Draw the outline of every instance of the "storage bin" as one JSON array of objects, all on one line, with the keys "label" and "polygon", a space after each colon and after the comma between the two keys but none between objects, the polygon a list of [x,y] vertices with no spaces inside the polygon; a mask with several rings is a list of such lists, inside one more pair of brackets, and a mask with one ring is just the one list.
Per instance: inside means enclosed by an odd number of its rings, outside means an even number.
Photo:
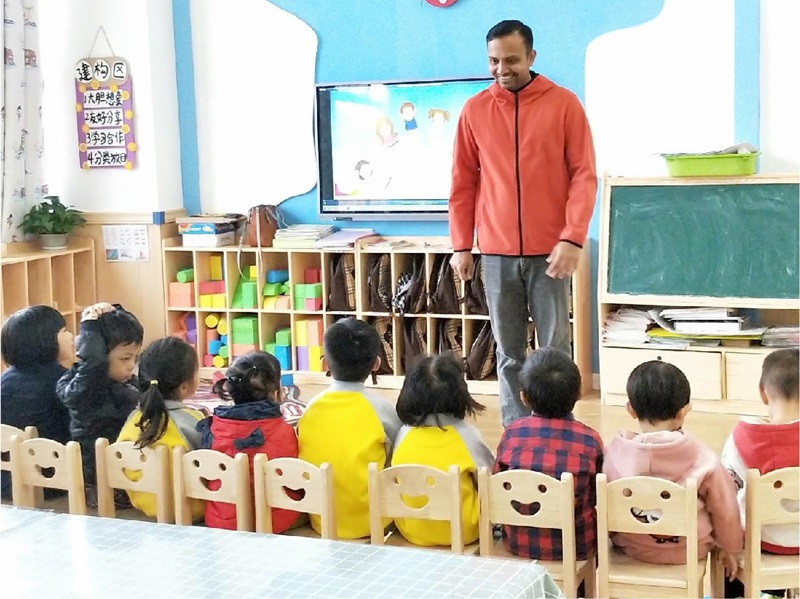
[{"label": "storage bin", "polygon": [[728,176],[744,176],[754,174],[757,168],[757,160],[758,152],[748,154],[727,154],[693,155],[687,154],[665,155],[669,174],[673,177]]}]

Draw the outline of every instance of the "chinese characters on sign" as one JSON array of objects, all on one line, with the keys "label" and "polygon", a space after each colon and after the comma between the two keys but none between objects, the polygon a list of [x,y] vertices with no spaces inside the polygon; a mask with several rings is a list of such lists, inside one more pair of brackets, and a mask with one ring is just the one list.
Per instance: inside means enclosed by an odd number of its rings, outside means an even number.
[{"label": "chinese characters on sign", "polygon": [[85,58],[77,63],[75,72],[76,102],[80,166],[85,169],[113,167],[131,169],[135,166],[138,147],[135,141],[132,84],[127,62],[119,57]]}]

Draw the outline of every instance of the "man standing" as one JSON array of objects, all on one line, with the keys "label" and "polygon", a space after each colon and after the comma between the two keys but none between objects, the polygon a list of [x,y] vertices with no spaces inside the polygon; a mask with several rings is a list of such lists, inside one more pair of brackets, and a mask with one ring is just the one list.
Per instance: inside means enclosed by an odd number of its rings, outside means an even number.
[{"label": "man standing", "polygon": [[471,252],[475,232],[482,257],[484,283],[491,324],[497,343],[498,370],[502,422],[504,426],[531,412],[520,403],[518,374],[525,359],[528,315],[534,320],[540,346],[553,346],[571,354],[569,315],[570,278],[577,267],[595,202],[597,189],[594,149],[589,125],[581,103],[573,93],[531,70],[535,57],[532,30],[520,21],[507,19],[492,27],[486,36],[490,72],[496,82],[467,101],[460,116],[455,140],[449,212],[450,234],[454,253],[451,263],[464,281],[472,276],[473,259]]}]

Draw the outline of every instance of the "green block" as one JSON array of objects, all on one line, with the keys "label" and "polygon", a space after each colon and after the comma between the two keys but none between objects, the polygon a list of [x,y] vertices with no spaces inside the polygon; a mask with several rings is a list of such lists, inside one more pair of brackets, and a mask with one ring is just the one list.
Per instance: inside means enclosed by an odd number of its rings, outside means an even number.
[{"label": "green block", "polygon": [[229,356],[229,347],[226,345],[222,345],[219,350],[219,351],[218,355],[223,358],[228,358]]},{"label": "green block", "polygon": [[258,344],[258,317],[244,316],[231,319],[230,330],[232,339],[232,343],[241,344]]},{"label": "green block", "polygon": [[[253,309],[258,307],[258,286],[257,282],[252,282],[247,281],[239,283],[242,291],[242,307],[248,309]],[[234,296],[234,303],[236,299],[236,296]],[[237,289],[238,294],[239,289]]]},{"label": "green block", "polygon": [[284,328],[277,331],[276,330],[275,345],[290,346],[291,344],[291,328]]},{"label": "green block", "polygon": [[231,308],[236,309],[240,309],[244,307],[243,296],[243,291],[244,279],[240,278],[239,282],[235,291],[233,299],[232,298]]},{"label": "green block", "polygon": [[305,296],[307,284],[293,284],[293,295],[295,298],[300,297],[304,298]]},{"label": "green block", "polygon": [[264,347],[264,351],[274,356],[275,356],[275,349],[277,344],[275,343],[266,343]]},{"label": "green block", "polygon": [[285,284],[281,284],[280,291],[280,295],[289,295],[290,291],[290,287],[288,283],[283,283]]},{"label": "green block", "polygon": [[304,298],[322,298],[322,283],[314,283],[312,284],[304,284],[305,290]]},{"label": "green block", "polygon": [[183,283],[194,282],[194,268],[187,268],[178,271],[176,275],[177,282]]},{"label": "green block", "polygon": [[276,296],[281,294],[282,288],[285,285],[278,283],[265,283],[263,290],[263,296]]},{"label": "green block", "polygon": [[303,297],[299,297],[295,296],[294,299],[294,310],[305,310],[305,298]]}]

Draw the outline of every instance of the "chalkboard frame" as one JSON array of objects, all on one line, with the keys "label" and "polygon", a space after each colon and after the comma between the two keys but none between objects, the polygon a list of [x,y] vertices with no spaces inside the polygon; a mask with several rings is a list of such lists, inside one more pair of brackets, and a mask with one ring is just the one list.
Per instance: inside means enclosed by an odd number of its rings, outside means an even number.
[{"label": "chalkboard frame", "polygon": [[715,306],[783,309],[787,308],[796,309],[800,303],[796,297],[791,298],[685,295],[654,293],[612,293],[609,289],[610,250],[611,244],[609,234],[611,230],[612,198],[613,189],[622,186],[646,187],[657,186],[698,186],[791,184],[800,186],[800,174],[788,175],[757,175],[741,177],[685,178],[640,178],[608,177],[604,179],[601,206],[600,257],[598,272],[598,288],[599,302],[634,305],[671,306]]}]

